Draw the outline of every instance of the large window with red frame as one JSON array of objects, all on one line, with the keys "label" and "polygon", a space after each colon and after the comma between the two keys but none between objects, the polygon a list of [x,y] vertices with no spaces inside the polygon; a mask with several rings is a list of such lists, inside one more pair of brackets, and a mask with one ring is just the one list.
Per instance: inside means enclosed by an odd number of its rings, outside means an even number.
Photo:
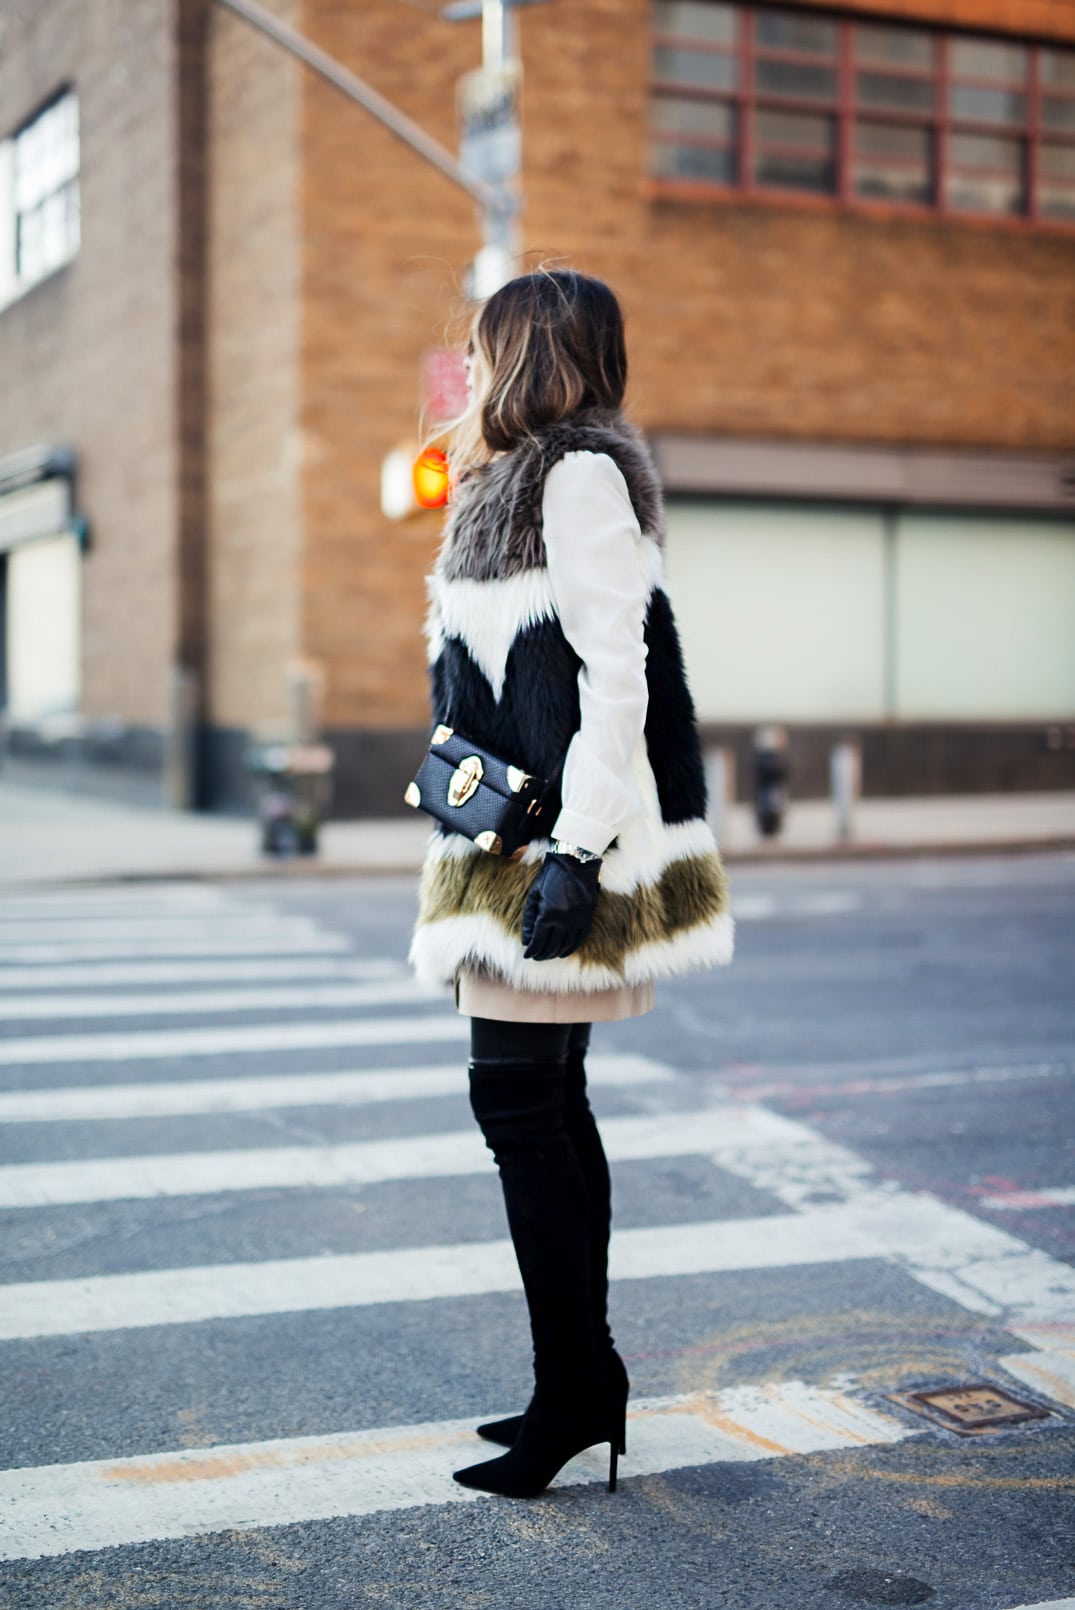
[{"label": "large window with red frame", "polygon": [[721,0],[653,0],[650,172],[661,180],[734,189],[888,201],[919,209],[1075,222],[1075,49],[1013,39],[768,6],[728,4]]}]

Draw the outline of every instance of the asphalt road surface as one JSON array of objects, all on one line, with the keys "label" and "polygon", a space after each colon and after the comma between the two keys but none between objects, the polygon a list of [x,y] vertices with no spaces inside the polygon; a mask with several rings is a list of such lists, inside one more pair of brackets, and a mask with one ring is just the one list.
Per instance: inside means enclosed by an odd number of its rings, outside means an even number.
[{"label": "asphalt road surface", "polygon": [[[474,1610],[835,1610],[920,1603],[938,1610],[1006,1610],[1075,1596],[1075,855],[1053,854],[731,868],[738,951],[732,966],[661,986],[652,1015],[594,1029],[589,1078],[614,1177],[612,1326],[633,1382],[619,1492],[606,1492],[602,1448],[575,1459],[539,1500],[504,1500],[459,1489],[450,1471],[494,1450],[473,1436],[476,1421],[523,1407],[531,1387],[528,1325],[496,1177],[466,1102],[467,1027],[447,996],[420,992],[404,963],[415,888],[400,878],[84,888],[12,895],[0,902],[0,1605],[20,1610],[346,1610],[359,1605]],[[1034,1416],[965,1430],[953,1412],[994,1416],[1011,1408],[999,1391]],[[910,1393],[946,1391],[949,1417],[919,1413]]]}]

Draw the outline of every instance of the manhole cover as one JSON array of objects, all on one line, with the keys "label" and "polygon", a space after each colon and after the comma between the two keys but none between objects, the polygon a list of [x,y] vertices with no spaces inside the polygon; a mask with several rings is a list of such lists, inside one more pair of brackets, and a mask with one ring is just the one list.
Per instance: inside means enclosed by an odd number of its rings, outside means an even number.
[{"label": "manhole cover", "polygon": [[1051,1418],[1051,1411],[1020,1399],[998,1387],[984,1383],[965,1386],[910,1393],[896,1397],[916,1411],[953,1430],[968,1433],[994,1429],[1034,1419]]},{"label": "manhole cover", "polygon": [[934,1596],[935,1590],[928,1584],[918,1579],[874,1569],[849,1569],[827,1579],[825,1585],[839,1590],[852,1599],[867,1604],[896,1606],[917,1605],[925,1603]]}]

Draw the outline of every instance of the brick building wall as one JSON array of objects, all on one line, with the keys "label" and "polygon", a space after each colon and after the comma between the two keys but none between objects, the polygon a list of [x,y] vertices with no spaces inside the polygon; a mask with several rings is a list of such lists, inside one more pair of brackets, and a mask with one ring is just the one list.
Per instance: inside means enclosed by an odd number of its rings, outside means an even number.
[{"label": "brick building wall", "polygon": [[79,452],[79,502],[91,520],[92,546],[83,564],[83,712],[159,731],[164,719],[168,670],[175,640],[174,556],[177,512],[175,296],[176,224],[175,104],[176,44],[170,7],[125,4],[123,0],[7,0],[0,63],[0,132],[6,136],[67,83],[78,90],[81,127],[82,242],[75,261],[35,286],[0,315],[0,454],[47,442],[71,443]]},{"label": "brick building wall", "polygon": [[[208,710],[213,738],[212,765],[225,771],[226,792],[240,791],[235,750],[245,730],[287,726],[287,672],[301,654],[299,566],[302,540],[298,479],[303,455],[299,401],[299,333],[304,316],[300,277],[301,223],[301,71],[300,67],[234,15],[212,6],[208,19],[208,400]],[[275,0],[270,9],[287,21],[298,22],[298,0]]]}]

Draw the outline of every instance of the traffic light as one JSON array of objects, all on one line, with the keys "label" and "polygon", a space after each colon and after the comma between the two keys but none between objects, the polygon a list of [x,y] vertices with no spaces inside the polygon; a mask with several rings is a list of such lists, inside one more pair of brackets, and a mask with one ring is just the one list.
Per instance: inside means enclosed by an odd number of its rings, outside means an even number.
[{"label": "traffic light", "polygon": [[449,468],[447,456],[443,450],[435,447],[428,447],[420,453],[414,464],[413,479],[416,499],[422,509],[434,509],[443,507],[447,502],[449,490]]},{"label": "traffic light", "polygon": [[402,520],[419,513],[445,507],[450,489],[450,471],[446,454],[439,448],[427,447],[419,451],[417,443],[408,442],[388,453],[382,462],[381,483],[381,509],[388,518]]}]

